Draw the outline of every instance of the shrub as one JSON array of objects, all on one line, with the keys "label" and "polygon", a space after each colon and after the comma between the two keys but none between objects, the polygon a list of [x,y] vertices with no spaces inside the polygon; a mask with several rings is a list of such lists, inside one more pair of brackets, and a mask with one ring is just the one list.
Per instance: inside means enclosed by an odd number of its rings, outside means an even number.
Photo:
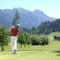
[{"label": "shrub", "polygon": [[38,36],[33,36],[31,39],[32,46],[33,45],[48,45],[49,41],[48,42],[48,38],[42,37],[42,38]]},{"label": "shrub", "polygon": [[40,45],[48,45],[49,42],[47,38],[41,38],[40,43]]}]

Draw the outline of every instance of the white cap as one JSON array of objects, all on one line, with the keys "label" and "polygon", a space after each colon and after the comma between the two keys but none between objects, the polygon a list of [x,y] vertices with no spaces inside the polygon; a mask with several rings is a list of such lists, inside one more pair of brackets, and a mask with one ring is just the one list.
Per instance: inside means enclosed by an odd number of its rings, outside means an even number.
[{"label": "white cap", "polygon": [[20,24],[18,24],[15,26],[19,28],[20,26]]},{"label": "white cap", "polygon": [[20,24],[18,24],[16,25],[20,27]]}]

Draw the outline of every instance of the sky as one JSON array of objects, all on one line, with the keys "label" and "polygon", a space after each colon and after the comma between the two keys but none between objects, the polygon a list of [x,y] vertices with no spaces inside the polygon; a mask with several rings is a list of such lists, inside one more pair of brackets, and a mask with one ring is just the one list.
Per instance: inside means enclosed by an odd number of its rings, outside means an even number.
[{"label": "sky", "polygon": [[55,18],[60,18],[60,0],[0,0],[0,9],[6,9],[19,8],[23,8],[30,11],[34,11],[34,10],[38,9],[42,11],[47,15]]}]

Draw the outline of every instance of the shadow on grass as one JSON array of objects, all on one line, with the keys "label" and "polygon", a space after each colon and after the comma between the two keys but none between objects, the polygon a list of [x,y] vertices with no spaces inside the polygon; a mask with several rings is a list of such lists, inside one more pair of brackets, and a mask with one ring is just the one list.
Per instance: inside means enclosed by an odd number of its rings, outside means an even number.
[{"label": "shadow on grass", "polygon": [[60,50],[57,50],[55,51],[52,52],[59,53],[60,53]]},{"label": "shadow on grass", "polygon": [[60,56],[60,50],[57,50],[52,52],[56,53],[57,56]]},{"label": "shadow on grass", "polygon": [[58,56],[60,56],[60,54],[55,54]]},{"label": "shadow on grass", "polygon": [[20,51],[49,51],[47,50],[17,50]]}]

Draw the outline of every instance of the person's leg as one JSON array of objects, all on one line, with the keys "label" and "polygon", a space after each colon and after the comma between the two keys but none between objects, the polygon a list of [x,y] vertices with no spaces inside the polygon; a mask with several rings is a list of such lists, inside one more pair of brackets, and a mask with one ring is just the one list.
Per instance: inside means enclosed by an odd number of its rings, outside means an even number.
[{"label": "person's leg", "polygon": [[14,51],[14,39],[12,35],[11,37],[11,49],[13,53]]},{"label": "person's leg", "polygon": [[17,37],[13,36],[11,36],[11,41],[12,51],[15,55],[17,48]]},{"label": "person's leg", "polygon": [[16,53],[17,47],[17,37],[15,35],[14,40],[14,55]]}]

